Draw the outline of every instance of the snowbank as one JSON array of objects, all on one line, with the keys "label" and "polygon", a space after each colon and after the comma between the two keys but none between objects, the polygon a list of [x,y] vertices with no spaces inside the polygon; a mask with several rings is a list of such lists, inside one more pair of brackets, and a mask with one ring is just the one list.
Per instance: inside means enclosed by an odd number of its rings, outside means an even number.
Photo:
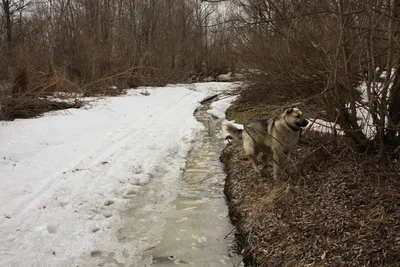
[{"label": "snowbank", "polygon": [[[148,88],[149,96],[140,95],[140,90],[130,90],[126,96],[105,98],[83,108],[49,113],[40,118],[0,123],[0,214],[0,266],[97,266],[96,257],[98,248],[113,254],[120,264],[127,265],[130,261],[128,256],[144,249],[145,243],[139,240],[135,243],[121,242],[118,238],[122,226],[127,223],[135,224],[135,221],[124,223],[122,214],[133,205],[144,191],[147,184],[153,181],[161,185],[159,196],[168,196],[176,193],[178,180],[185,165],[185,158],[197,133],[203,126],[191,115],[201,100],[217,91],[229,90],[231,83],[209,83],[189,85],[172,85],[162,88]],[[156,175],[162,173],[161,177]]]}]

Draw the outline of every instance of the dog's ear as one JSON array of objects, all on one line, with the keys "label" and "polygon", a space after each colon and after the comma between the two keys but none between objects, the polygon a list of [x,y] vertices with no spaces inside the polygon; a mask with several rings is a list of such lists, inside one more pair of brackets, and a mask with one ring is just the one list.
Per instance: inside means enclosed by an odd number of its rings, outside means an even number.
[{"label": "dog's ear", "polygon": [[286,110],[286,114],[288,115],[292,113],[294,109],[292,108],[290,108]]}]

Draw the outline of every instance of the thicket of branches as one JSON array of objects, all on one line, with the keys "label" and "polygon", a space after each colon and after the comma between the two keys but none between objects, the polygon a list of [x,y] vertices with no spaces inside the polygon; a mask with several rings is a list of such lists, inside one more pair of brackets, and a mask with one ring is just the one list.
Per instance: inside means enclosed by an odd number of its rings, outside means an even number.
[{"label": "thicket of branches", "polygon": [[400,87],[399,42],[400,2],[396,0],[322,0],[318,1],[298,0],[236,0],[238,11],[235,19],[239,37],[238,50],[243,61],[247,67],[254,69],[252,73],[253,88],[259,88],[258,93],[286,96],[301,96],[305,98],[312,96],[319,99],[330,120],[338,123],[344,131],[355,143],[361,151],[366,151],[374,147],[396,150],[400,144],[399,128],[400,124]]},{"label": "thicket of branches", "polygon": [[[197,78],[229,71],[232,64],[231,33],[226,30],[226,25],[217,23],[222,19],[215,4],[192,0],[185,1],[177,0],[50,0],[46,1],[22,0],[0,0],[0,82],[14,82],[13,93],[49,91],[85,90],[90,92],[104,90],[112,85],[117,85],[122,87],[144,85],[161,85],[166,83],[187,81],[188,77]],[[209,26],[216,23],[220,26]]]},{"label": "thicket of branches", "polygon": [[[122,87],[144,85],[161,85],[166,83],[187,81],[189,76],[196,79],[236,70],[236,57],[240,59],[243,67],[252,70],[253,87],[263,89],[258,91],[265,94],[279,94],[283,99],[290,95],[318,99],[330,120],[338,123],[347,135],[352,138],[361,151],[366,151],[371,147],[389,148],[395,151],[400,144],[400,100],[399,21],[400,3],[396,0],[234,0],[230,1],[170,0],[1,0],[0,7],[0,80],[2,84],[12,83],[12,94],[32,92],[63,91],[108,92],[111,84]],[[234,11],[228,23],[223,21],[228,6]]]}]

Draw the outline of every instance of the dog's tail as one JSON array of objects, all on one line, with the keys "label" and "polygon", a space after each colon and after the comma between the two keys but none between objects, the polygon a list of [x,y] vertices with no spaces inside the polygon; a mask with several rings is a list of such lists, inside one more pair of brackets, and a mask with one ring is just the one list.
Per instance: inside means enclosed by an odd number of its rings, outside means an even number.
[{"label": "dog's tail", "polygon": [[242,134],[243,130],[238,128],[235,126],[229,123],[225,125],[224,126],[225,130],[229,135],[226,136],[225,139],[228,140],[232,139],[236,141],[242,140]]}]

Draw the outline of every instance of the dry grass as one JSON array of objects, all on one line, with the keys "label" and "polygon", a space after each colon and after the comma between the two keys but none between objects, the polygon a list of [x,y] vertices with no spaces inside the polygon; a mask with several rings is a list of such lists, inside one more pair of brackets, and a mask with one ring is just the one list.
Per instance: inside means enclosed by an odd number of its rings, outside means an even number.
[{"label": "dry grass", "polygon": [[61,110],[71,108],[78,108],[83,105],[83,101],[76,99],[72,101],[54,101],[43,98],[25,97],[12,98],[7,96],[0,98],[0,120],[13,120],[19,118],[28,118],[37,117],[41,115],[46,112],[57,110]]},{"label": "dry grass", "polygon": [[237,228],[237,236],[241,252],[249,266],[400,266],[400,184],[398,159],[378,156],[373,157],[353,152],[349,141],[343,138],[333,142],[330,136],[314,133],[309,133],[294,152],[293,160],[294,164],[281,182],[274,183],[271,177],[262,177],[253,171],[249,162],[242,155],[241,146],[231,145],[226,147],[221,157],[227,173],[225,192],[228,198],[231,219]]},{"label": "dry grass", "polygon": [[[76,96],[78,86],[66,78],[66,74],[63,70],[57,69],[50,64],[49,70],[47,73],[30,70],[23,68],[16,73],[12,84],[4,84],[0,88],[0,120],[13,120],[19,118],[27,118],[36,117],[46,112],[56,110],[61,110],[71,108],[79,108],[85,103]],[[55,99],[51,98],[55,93],[66,99]]]}]

